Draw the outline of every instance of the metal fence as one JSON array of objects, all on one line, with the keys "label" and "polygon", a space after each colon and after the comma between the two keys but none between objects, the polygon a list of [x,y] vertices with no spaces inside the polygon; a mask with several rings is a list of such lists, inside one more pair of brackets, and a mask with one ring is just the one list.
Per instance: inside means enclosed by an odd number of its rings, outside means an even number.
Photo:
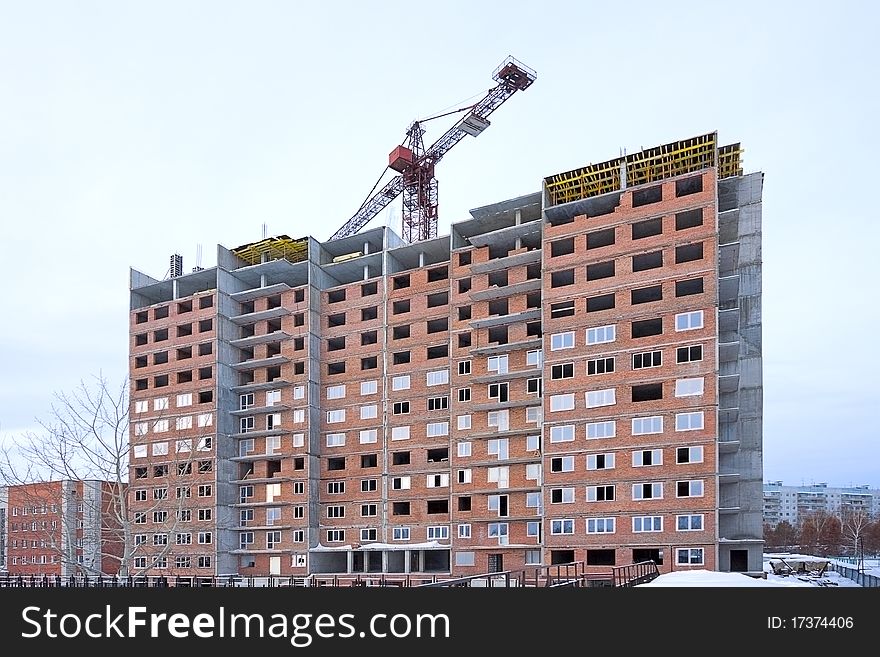
[{"label": "metal fence", "polygon": [[837,572],[841,575],[855,582],[863,587],[880,588],[880,577],[860,571],[858,568],[853,568],[838,562],[831,561],[829,569]]}]

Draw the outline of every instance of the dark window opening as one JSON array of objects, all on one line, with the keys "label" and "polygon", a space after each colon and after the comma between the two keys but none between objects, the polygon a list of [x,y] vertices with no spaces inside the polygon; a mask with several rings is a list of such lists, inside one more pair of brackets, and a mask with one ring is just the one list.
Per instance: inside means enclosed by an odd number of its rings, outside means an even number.
[{"label": "dark window opening", "polygon": [[374,282],[365,283],[361,285],[361,295],[362,297],[374,295],[378,293],[378,287],[377,282],[373,281]]},{"label": "dark window opening", "polygon": [[592,359],[587,362],[587,371],[588,375],[592,375],[609,373],[613,373],[615,370],[615,361],[614,357],[607,357],[609,358]]},{"label": "dark window opening", "polygon": [[488,331],[488,340],[490,344],[508,344],[508,326],[502,326],[500,327],[491,327]]},{"label": "dark window opening", "polygon": [[444,514],[449,512],[449,499],[444,499],[442,500],[428,500],[426,504],[426,510],[427,514]]},{"label": "dark window opening", "polygon": [[471,511],[472,507],[471,496],[459,496],[457,499],[457,507],[458,511]]},{"label": "dark window opening", "polygon": [[305,298],[305,291],[302,287],[298,289],[294,290],[294,303],[300,303],[304,302]]},{"label": "dark window opening", "polygon": [[346,324],[346,315],[343,311],[343,313],[332,314],[327,317],[327,327],[333,327],[342,326]]},{"label": "dark window opening", "polygon": [[410,351],[393,352],[393,365],[399,365],[409,363],[411,359]]},{"label": "dark window opening", "polygon": [[527,294],[526,299],[526,305],[527,309],[534,309],[542,307],[541,298],[541,292],[533,292]]},{"label": "dark window opening", "polygon": [[616,562],[615,559],[615,549],[588,549],[586,552],[586,564],[596,566],[614,566]]},{"label": "dark window opening", "polygon": [[645,288],[633,289],[631,292],[631,304],[634,305],[662,300],[662,285],[655,285]]},{"label": "dark window opening", "polygon": [[281,295],[274,295],[267,298],[267,310],[269,310],[281,307],[282,303]]},{"label": "dark window opening", "polygon": [[410,515],[410,502],[393,502],[392,507],[392,515]]},{"label": "dark window opening", "polygon": [[145,378],[141,379],[137,379],[135,382],[135,390],[146,390],[148,387],[148,379]]},{"label": "dark window opening", "polygon": [[361,456],[361,468],[370,468],[377,467],[377,454],[365,454]]},{"label": "dark window opening", "polygon": [[641,320],[632,322],[631,328],[632,334],[632,338],[640,338],[662,334],[662,318],[653,318],[655,319]]},{"label": "dark window opening", "polygon": [[191,312],[193,309],[193,304],[191,299],[186,301],[182,301],[177,304],[177,313],[180,314]]},{"label": "dark window opening", "polygon": [[471,264],[472,260],[472,256],[470,251],[462,252],[458,254],[459,265],[463,266]]},{"label": "dark window opening", "polygon": [[427,333],[430,334],[449,330],[448,329],[448,317],[437,319],[427,321]]},{"label": "dark window opening", "polygon": [[663,398],[663,394],[662,383],[653,383],[649,384],[632,385],[631,398],[633,402],[639,402],[659,400]]},{"label": "dark window opening", "polygon": [[533,263],[526,266],[526,280],[541,280],[542,272],[540,263]]},{"label": "dark window opening", "polygon": [[470,320],[472,315],[471,306],[467,305],[468,306],[462,306],[458,307],[458,320]]},{"label": "dark window opening", "polygon": [[[293,363],[293,371],[295,375],[300,375],[305,373],[305,361],[298,361]],[[272,378],[267,379],[270,381],[281,377],[281,368],[277,366],[277,374]],[[272,376],[271,367],[269,371],[269,376]]]},{"label": "dark window opening", "polygon": [[148,342],[148,333],[142,333],[135,336],[135,345],[138,346],[146,345]]},{"label": "dark window opening", "polygon": [[328,292],[328,303],[336,303],[344,301],[346,298],[346,289],[340,289],[338,290],[332,290]]},{"label": "dark window opening", "polygon": [[135,320],[136,324],[146,323],[149,319],[147,311],[142,311],[135,314]]},{"label": "dark window opening", "polygon": [[663,563],[662,550],[658,548],[634,548],[632,551],[632,559],[633,563],[641,563],[651,561],[658,565],[662,565]]},{"label": "dark window opening", "polygon": [[411,463],[411,453],[408,451],[402,451],[398,452],[392,452],[392,465],[407,465]]},{"label": "dark window opening", "polygon": [[507,298],[490,301],[488,304],[488,312],[489,316],[507,315],[509,311],[509,304]]},{"label": "dark window opening", "polygon": [[212,330],[213,326],[213,321],[211,317],[207,319],[199,320],[198,327],[199,332],[208,332]]},{"label": "dark window opening", "polygon": [[676,247],[675,252],[675,261],[677,264],[687,262],[699,260],[703,259],[703,245],[702,241],[697,243],[684,245]]},{"label": "dark window opening", "polygon": [[528,322],[526,325],[526,335],[529,337],[539,337],[543,335],[542,330],[542,325],[540,321],[533,322]]},{"label": "dark window opening", "polygon": [[204,380],[212,378],[213,370],[212,366],[207,366],[205,367],[201,367],[198,371],[198,375],[200,380]]},{"label": "dark window opening", "polygon": [[305,326],[305,313],[295,313],[293,316],[294,322],[294,326]]},{"label": "dark window opening", "polygon": [[336,471],[345,469],[345,457],[328,457],[327,467],[328,471]]},{"label": "dark window opening", "polygon": [[574,550],[565,549],[559,550],[553,549],[555,550],[551,550],[551,555],[550,564],[554,565],[574,563]]},{"label": "dark window opening", "polygon": [[335,351],[345,349],[346,341],[345,337],[343,336],[341,337],[331,338],[327,340],[327,351]]},{"label": "dark window opening", "polygon": [[676,181],[676,197],[680,197],[702,192],[703,188],[703,179],[701,175],[687,178]]},{"label": "dark window opening", "polygon": [[488,275],[488,287],[504,287],[508,285],[508,274],[507,270],[502,270],[500,271],[493,272]]},{"label": "dark window opening", "polygon": [[393,289],[395,290],[402,289],[410,287],[410,277],[409,273],[404,275],[396,276],[393,279]]},{"label": "dark window opening", "polygon": [[632,239],[635,240],[662,234],[662,218],[659,217],[635,223],[631,225],[632,235]]},{"label": "dark window opening", "polygon": [[634,190],[632,196],[632,207],[638,207],[659,202],[662,201],[662,185],[657,185],[652,187]]},{"label": "dark window opening", "polygon": [[704,291],[703,278],[699,278],[676,282],[676,297],[682,297],[701,293]]},{"label": "dark window opening", "polygon": [[638,255],[632,257],[632,270],[635,272],[662,267],[663,265],[663,251],[657,251]]},{"label": "dark window opening", "polygon": [[178,325],[176,333],[177,333],[177,337],[184,337],[189,336],[193,334],[193,326],[191,322],[186,324]]},{"label": "dark window opening", "polygon": [[338,361],[340,362],[328,363],[327,370],[328,375],[333,375],[345,373],[346,370],[345,361]]},{"label": "dark window opening", "polygon": [[427,270],[427,282],[435,282],[448,279],[448,266],[444,266]]},{"label": "dark window opening", "polygon": [[472,343],[472,338],[470,332],[464,332],[458,334],[457,338],[458,342],[458,347],[463,348],[470,347]]},{"label": "dark window opening", "polygon": [[427,450],[427,462],[431,463],[444,462],[449,461],[449,451],[448,446],[444,448],[435,448]]},{"label": "dark window opening", "polygon": [[364,321],[375,320],[378,316],[378,306],[372,306],[372,307],[361,308],[361,320]]},{"label": "dark window opening", "polygon": [[198,345],[198,355],[203,356],[212,354],[213,349],[212,348],[212,343],[208,342],[206,343],[202,343]]},{"label": "dark window opening", "polygon": [[393,302],[392,309],[392,314],[401,314],[406,313],[410,311],[410,300],[401,300]]},{"label": "dark window opening", "polygon": [[615,295],[612,293],[588,298],[586,301],[586,312],[594,312],[612,309],[615,307]]},{"label": "dark window opening", "polygon": [[366,370],[377,369],[378,365],[378,359],[375,355],[371,357],[365,357],[361,358],[361,370]]},{"label": "dark window opening", "polygon": [[169,316],[169,306],[163,306],[161,307],[155,308],[154,313],[154,319],[158,320],[159,319],[163,319]]},{"label": "dark window opening", "polygon": [[376,344],[378,341],[378,332],[374,330],[375,331],[370,331],[361,333],[361,345],[364,346],[372,344]]},{"label": "dark window opening", "polygon": [[298,457],[293,459],[293,470],[305,470],[305,461],[304,457]]},{"label": "dark window opening", "polygon": [[430,308],[448,304],[449,296],[448,292],[443,291],[445,292],[441,292],[428,295],[427,300],[427,307]]},{"label": "dark window opening", "polygon": [[680,212],[675,214],[675,226],[676,230],[682,230],[703,225],[703,209],[701,208]]},{"label": "dark window opening", "polygon": [[466,278],[459,279],[458,284],[458,293],[464,293],[470,291],[472,284],[472,279],[470,277]]},{"label": "dark window opening", "polygon": [[574,316],[575,312],[575,305],[574,301],[567,301],[558,303],[551,304],[551,318],[555,319],[570,316]]},{"label": "dark window opening", "polygon": [[575,280],[574,269],[565,270],[551,273],[551,288],[557,288],[559,287],[573,285]]},{"label": "dark window opening", "polygon": [[148,365],[147,355],[142,355],[144,356],[139,356],[135,357],[135,368],[142,368]]},{"label": "dark window opening", "polygon": [[296,337],[293,342],[294,346],[294,351],[300,351],[305,349],[304,337]]},{"label": "dark window opening", "polygon": [[397,339],[402,339],[409,338],[411,329],[410,325],[399,325],[393,327],[392,332],[392,338],[396,340]]},{"label": "dark window opening", "polygon": [[588,265],[586,271],[586,276],[588,281],[597,280],[615,276],[615,261],[611,260],[605,262]]},{"label": "dark window opening", "polygon": [[433,346],[427,348],[427,359],[432,359],[443,358],[448,357],[448,344],[442,344],[444,345]]},{"label": "dark window opening", "polygon": [[154,331],[153,340],[154,342],[158,342],[167,340],[169,335],[168,329],[162,329]]},{"label": "dark window opening", "polygon": [[160,375],[155,377],[154,378],[154,387],[166,387],[169,383],[169,379],[168,375]]},{"label": "dark window opening", "polygon": [[573,236],[551,242],[550,245],[551,257],[555,257],[574,253],[575,249],[574,240]]},{"label": "dark window opening", "polygon": [[177,383],[180,384],[185,383],[189,383],[193,381],[193,375],[191,370],[184,370],[186,371],[181,371],[177,373]]},{"label": "dark window opening", "polygon": [[207,390],[198,392],[198,403],[200,404],[213,403],[213,390]]},{"label": "dark window opening", "polygon": [[588,250],[602,247],[612,245],[615,243],[615,228],[610,228],[592,232],[587,234],[586,245]]}]

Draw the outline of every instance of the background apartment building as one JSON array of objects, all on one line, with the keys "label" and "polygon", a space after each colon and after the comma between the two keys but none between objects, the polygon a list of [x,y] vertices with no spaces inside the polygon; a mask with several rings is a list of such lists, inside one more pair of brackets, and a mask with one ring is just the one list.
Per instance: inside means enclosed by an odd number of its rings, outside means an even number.
[{"label": "background apartment building", "polygon": [[327,242],[278,236],[231,250],[218,246],[218,266],[185,274],[174,259],[171,277],[162,281],[131,271],[132,505],[146,569],[182,574],[431,573],[468,574],[582,560],[599,570],[651,557],[665,570],[693,567],[757,571],[761,569],[761,379],[760,272],[761,174],[741,175],[738,145],[720,148],[713,133],[545,179],[542,191],[477,209],[444,236],[408,245],[386,227]]},{"label": "background apartment building", "polygon": [[880,517],[880,490],[872,489],[867,485],[843,487],[833,487],[825,483],[805,484],[800,486],[784,485],[782,481],[769,481],[763,485],[763,521],[774,527],[780,522],[785,521],[795,526],[808,515],[818,512],[823,512],[839,516],[850,510],[863,510],[873,519]]},{"label": "background apartment building", "polygon": [[10,575],[83,575],[114,574],[119,570],[122,542],[119,524],[112,508],[112,498],[108,483],[95,480],[78,481],[62,480],[49,482],[7,486],[0,496],[0,517],[6,515],[5,530],[0,538],[0,545],[5,551],[6,569]]}]

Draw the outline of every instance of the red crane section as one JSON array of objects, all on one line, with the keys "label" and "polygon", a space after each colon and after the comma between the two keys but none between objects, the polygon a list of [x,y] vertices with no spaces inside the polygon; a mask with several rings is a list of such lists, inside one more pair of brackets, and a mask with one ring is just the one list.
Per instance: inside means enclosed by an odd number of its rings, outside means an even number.
[{"label": "red crane section", "polygon": [[[405,141],[390,153],[388,167],[399,173],[382,188],[367,198],[358,210],[330,239],[334,240],[355,234],[402,193],[402,238],[409,243],[429,239],[437,236],[438,210],[438,182],[435,176],[435,166],[450,149],[468,135],[476,137],[491,124],[487,117],[518,91],[525,90],[536,80],[536,72],[509,56],[493,73],[493,79],[498,83],[476,104],[414,123],[408,129]],[[424,147],[422,122],[460,112],[468,112],[429,147]]]}]

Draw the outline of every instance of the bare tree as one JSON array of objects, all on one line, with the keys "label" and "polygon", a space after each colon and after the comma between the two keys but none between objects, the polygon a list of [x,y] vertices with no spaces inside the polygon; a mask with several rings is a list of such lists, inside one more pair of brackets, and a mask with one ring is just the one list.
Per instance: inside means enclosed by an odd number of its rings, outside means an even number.
[{"label": "bare tree", "polygon": [[845,507],[841,513],[841,524],[844,537],[850,541],[853,548],[853,556],[857,558],[860,556],[860,541],[871,524],[871,520],[869,515],[865,509],[861,507]]},{"label": "bare tree", "polygon": [[[136,540],[129,505],[129,481],[130,436],[128,381],[114,387],[104,376],[98,375],[88,382],[82,381],[71,393],[56,393],[48,420],[37,420],[41,430],[20,435],[0,452],[0,480],[11,486],[24,486],[25,506],[30,540],[39,542],[42,547],[52,549],[68,572],[96,575],[104,570],[124,576],[140,574],[144,569],[134,567],[135,557],[149,549],[151,560],[164,556],[171,548],[173,539],[157,551]],[[48,498],[40,483],[59,480],[100,482],[98,495],[79,495],[71,502],[78,505],[79,511],[100,519],[100,530],[96,532],[90,527],[82,527],[83,538],[98,546],[98,563],[79,563],[71,546],[77,545],[77,522],[66,522],[67,535],[58,538],[57,528],[45,520],[48,511],[63,501]],[[181,514],[172,511],[164,528],[170,537]],[[102,569],[104,560],[114,563],[114,567]],[[160,498],[154,504],[168,510]],[[179,506],[186,498],[180,497]]]}]

